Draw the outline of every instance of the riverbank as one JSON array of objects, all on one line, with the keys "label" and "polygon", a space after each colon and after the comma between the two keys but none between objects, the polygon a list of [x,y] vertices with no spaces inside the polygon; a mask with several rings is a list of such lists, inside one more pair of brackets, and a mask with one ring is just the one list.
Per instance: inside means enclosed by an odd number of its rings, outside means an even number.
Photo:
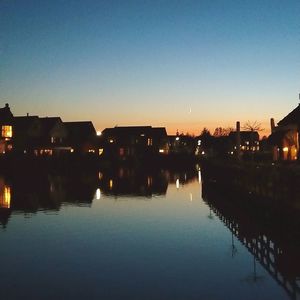
[{"label": "riverbank", "polygon": [[205,160],[201,162],[202,170],[202,176],[203,180],[216,184],[218,188],[226,192],[230,192],[234,191],[238,194],[243,195],[240,201],[258,203],[261,207],[265,206],[270,209],[272,208],[283,209],[287,208],[295,210],[300,214],[300,164],[294,164],[261,163],[251,162],[240,162],[232,160]]}]

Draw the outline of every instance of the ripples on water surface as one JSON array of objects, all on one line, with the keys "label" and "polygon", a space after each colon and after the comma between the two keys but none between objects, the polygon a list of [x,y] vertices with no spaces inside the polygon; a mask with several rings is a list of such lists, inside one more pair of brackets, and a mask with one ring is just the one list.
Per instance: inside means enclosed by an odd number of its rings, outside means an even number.
[{"label": "ripples on water surface", "polygon": [[[0,231],[0,299],[210,299],[289,299],[296,290],[299,274],[290,274],[279,269],[275,255],[279,256],[281,250],[264,236],[259,233],[251,234],[236,231],[244,225],[237,223],[233,226],[228,220],[234,220],[234,211],[225,211],[207,198],[202,198],[202,188],[201,177],[195,169],[184,172],[156,171],[148,174],[131,170],[121,169],[110,174],[98,173],[63,175],[56,175],[1,177],[0,184],[0,213],[2,229]],[[258,262],[260,253],[267,253],[267,267]],[[286,284],[296,284],[290,288],[281,284],[277,276],[285,277]],[[264,249],[264,240],[274,251]],[[255,246],[256,260],[250,251]]]}]

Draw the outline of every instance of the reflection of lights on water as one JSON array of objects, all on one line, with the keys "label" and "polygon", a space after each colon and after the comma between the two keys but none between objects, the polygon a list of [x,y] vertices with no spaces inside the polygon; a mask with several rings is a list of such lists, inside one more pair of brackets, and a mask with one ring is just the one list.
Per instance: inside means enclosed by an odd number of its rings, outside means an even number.
[{"label": "reflection of lights on water", "polygon": [[112,189],[113,187],[113,180],[111,178],[109,181],[109,188]]},{"label": "reflection of lights on water", "polygon": [[0,197],[0,207],[5,208],[10,208],[11,202],[11,188],[9,186],[5,186],[3,192],[2,196],[1,194]]},{"label": "reflection of lights on water", "polygon": [[192,203],[193,200],[193,196],[191,192],[190,194],[190,200]]},{"label": "reflection of lights on water", "polygon": [[97,188],[96,193],[96,200],[100,200],[101,198],[101,192],[100,188]]},{"label": "reflection of lights on water", "polygon": [[152,186],[152,177],[148,176],[147,179],[147,186],[150,187]]},{"label": "reflection of lights on water", "polygon": [[199,169],[198,174],[198,179],[199,183],[201,183],[201,179],[202,181],[201,176],[201,171]]},{"label": "reflection of lights on water", "polygon": [[180,185],[179,180],[179,179],[176,179],[176,188],[179,189],[179,183]]},{"label": "reflection of lights on water", "polygon": [[103,175],[99,170],[98,176],[99,180],[101,180],[103,176]]}]

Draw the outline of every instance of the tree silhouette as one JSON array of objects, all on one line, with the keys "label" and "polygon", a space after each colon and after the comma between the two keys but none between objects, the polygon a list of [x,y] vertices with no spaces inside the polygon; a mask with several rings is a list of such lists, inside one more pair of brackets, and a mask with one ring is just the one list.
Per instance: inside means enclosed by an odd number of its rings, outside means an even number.
[{"label": "tree silhouette", "polygon": [[234,128],[230,127],[225,128],[221,127],[219,127],[215,128],[215,130],[213,136],[218,137],[223,136],[227,136],[231,133],[229,132],[232,132],[234,131]]},{"label": "tree silhouette", "polygon": [[260,123],[256,121],[252,122],[248,120],[244,125],[242,128],[245,130],[252,131],[252,132],[256,131],[259,132],[257,131],[262,131],[265,130],[261,127],[261,123]]}]

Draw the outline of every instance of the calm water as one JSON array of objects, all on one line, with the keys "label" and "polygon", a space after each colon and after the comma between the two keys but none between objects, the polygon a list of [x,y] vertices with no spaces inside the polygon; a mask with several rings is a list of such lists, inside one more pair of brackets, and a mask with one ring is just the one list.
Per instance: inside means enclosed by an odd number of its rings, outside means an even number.
[{"label": "calm water", "polygon": [[[0,215],[1,219],[0,240],[0,299],[205,299],[290,299],[298,286],[297,275],[281,269],[273,256],[282,253],[270,238],[259,233],[248,240],[247,234],[235,231],[244,224],[234,223],[233,225],[227,220],[234,220],[234,211],[223,210],[214,202],[210,202],[208,197],[203,200],[201,177],[195,169],[183,172],[156,171],[148,174],[132,170],[121,169],[107,174],[100,172],[68,175],[44,174],[28,176],[20,174],[0,177]],[[267,267],[262,264],[259,252],[267,256]],[[264,240],[273,249],[270,254],[263,244]],[[254,243],[257,247],[251,253]]]}]

